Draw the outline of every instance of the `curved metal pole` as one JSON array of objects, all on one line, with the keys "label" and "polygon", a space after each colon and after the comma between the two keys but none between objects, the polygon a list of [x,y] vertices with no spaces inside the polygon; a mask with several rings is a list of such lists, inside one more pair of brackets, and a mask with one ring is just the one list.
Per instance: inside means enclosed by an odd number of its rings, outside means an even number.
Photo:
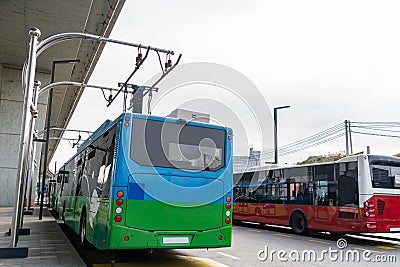
[{"label": "curved metal pole", "polygon": [[[60,33],[48,37],[42,41],[37,44],[36,53],[36,57],[37,57],[48,48],[58,43],[65,41],[76,39],[81,39],[92,40],[102,42],[107,42],[119,44],[134,47],[146,49],[163,53],[174,55],[174,51],[165,49],[138,44],[104,37],[96,35],[85,33]],[[26,60],[23,66],[22,77],[22,81],[23,87],[25,87],[26,81],[26,68],[28,63]]]},{"label": "curved metal pole", "polygon": [[[52,131],[66,131],[79,132],[83,132],[88,134],[92,134],[93,132],[94,131],[81,130],[71,129],[55,127],[50,127],[49,130]],[[42,135],[46,130],[47,129],[44,129],[38,132],[37,133],[38,136]]]},{"label": "curved metal pole", "polygon": [[28,115],[30,111],[30,104],[32,100],[34,80],[35,79],[37,44],[38,44],[37,39],[41,36],[40,30],[36,28],[32,28],[29,32],[30,38],[29,53],[26,70],[27,74],[24,89],[24,103],[22,117],[21,132],[19,148],[18,165],[16,183],[16,192],[15,197],[14,210],[12,219],[11,232],[10,247],[16,247],[18,242],[19,216],[22,207],[23,199],[23,180],[25,160],[28,153],[27,144],[28,146],[28,134],[29,130],[27,128],[30,119]]},{"label": "curved metal pole", "polygon": [[39,56],[43,51],[57,43],[77,38],[82,39],[93,40],[103,42],[107,42],[119,44],[133,47],[142,48],[169,54],[174,55],[174,51],[138,44],[114,39],[86,33],[59,33],[61,34],[56,34],[49,37],[45,39],[38,44],[37,52]]},{"label": "curved metal pole", "polygon": [[57,82],[49,84],[41,88],[39,92],[39,96],[40,96],[51,88],[54,87],[62,86],[69,85],[67,86],[85,87],[92,88],[109,90],[114,91],[119,91],[119,88],[115,88],[102,86],[86,84],[77,82],[63,81],[59,82]]}]

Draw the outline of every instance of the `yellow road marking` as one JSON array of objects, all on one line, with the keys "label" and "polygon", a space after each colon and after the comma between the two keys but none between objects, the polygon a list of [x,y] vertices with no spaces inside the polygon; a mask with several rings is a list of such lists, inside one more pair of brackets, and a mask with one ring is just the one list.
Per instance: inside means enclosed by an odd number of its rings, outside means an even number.
[{"label": "yellow road marking", "polygon": [[367,251],[367,250],[372,252],[380,254],[384,254],[384,252],[382,252],[374,250],[361,248],[353,248],[357,250]]},{"label": "yellow road marking", "polygon": [[309,240],[307,241],[314,242],[324,244],[330,244],[330,242],[328,242],[317,240]]},{"label": "yellow road marking", "polygon": [[280,236],[285,237],[292,238],[292,236],[284,234],[275,234],[276,236]]},{"label": "yellow road marking", "polygon": [[240,258],[226,253],[220,252],[215,252],[217,253],[224,256],[237,260],[241,259]]},{"label": "yellow road marking", "polygon": [[248,231],[255,232],[263,232],[260,230],[251,229]]},{"label": "yellow road marking", "polygon": [[396,250],[396,248],[388,246],[380,245],[375,246],[376,248],[390,250]]},{"label": "yellow road marking", "polygon": [[[172,267],[184,267],[188,266],[195,267],[228,267],[228,266],[213,260],[207,258],[193,257],[180,255],[176,255],[173,259],[165,260],[167,259],[161,260],[153,260],[137,262],[127,263],[115,263],[114,266],[117,267],[150,267],[155,266],[155,267],[159,266]],[[92,267],[111,267],[111,264],[93,264]]]}]

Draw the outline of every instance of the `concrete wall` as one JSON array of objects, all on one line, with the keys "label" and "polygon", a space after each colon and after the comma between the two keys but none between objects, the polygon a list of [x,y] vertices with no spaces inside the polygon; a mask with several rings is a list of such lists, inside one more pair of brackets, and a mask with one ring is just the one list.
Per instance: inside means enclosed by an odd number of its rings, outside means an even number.
[{"label": "concrete wall", "polygon": [[[0,65],[0,206],[11,206],[14,204],[16,183],[17,173],[19,144],[21,127],[23,102],[23,94],[21,82],[21,69],[18,67]],[[38,109],[39,115],[36,120],[35,129],[43,130],[47,103],[47,94],[43,94],[39,99]],[[35,194],[36,184],[38,176],[39,160],[41,145],[42,144],[38,143],[36,156],[37,166],[35,170],[33,185],[33,197]],[[50,73],[37,72],[35,79],[41,81],[42,85],[48,84],[50,80]]]}]

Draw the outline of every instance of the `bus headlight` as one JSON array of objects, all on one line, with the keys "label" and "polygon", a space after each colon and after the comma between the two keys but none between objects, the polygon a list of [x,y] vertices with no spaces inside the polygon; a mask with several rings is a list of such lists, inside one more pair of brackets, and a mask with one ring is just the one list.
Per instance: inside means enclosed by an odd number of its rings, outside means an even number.
[{"label": "bus headlight", "polygon": [[368,211],[364,214],[368,217],[370,216],[370,213]]}]

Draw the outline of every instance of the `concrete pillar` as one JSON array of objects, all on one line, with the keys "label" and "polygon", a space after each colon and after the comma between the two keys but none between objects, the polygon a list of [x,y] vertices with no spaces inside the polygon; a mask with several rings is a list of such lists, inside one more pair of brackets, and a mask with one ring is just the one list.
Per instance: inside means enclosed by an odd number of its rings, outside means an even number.
[{"label": "concrete pillar", "polygon": [[[21,120],[23,104],[23,96],[21,80],[21,67],[4,65],[0,65],[0,197],[0,206],[12,206],[14,202],[18,159],[18,154],[21,125]],[[46,93],[39,98],[38,105],[38,110],[39,114],[37,119],[35,128],[40,130],[44,128],[44,123],[46,115],[47,97]],[[36,184],[38,177],[39,171],[38,171],[40,159],[41,145],[37,143],[36,156],[37,166],[34,175],[32,199],[34,200]],[[50,80],[50,72],[38,71],[35,79],[41,81],[42,85],[48,84]]]}]

